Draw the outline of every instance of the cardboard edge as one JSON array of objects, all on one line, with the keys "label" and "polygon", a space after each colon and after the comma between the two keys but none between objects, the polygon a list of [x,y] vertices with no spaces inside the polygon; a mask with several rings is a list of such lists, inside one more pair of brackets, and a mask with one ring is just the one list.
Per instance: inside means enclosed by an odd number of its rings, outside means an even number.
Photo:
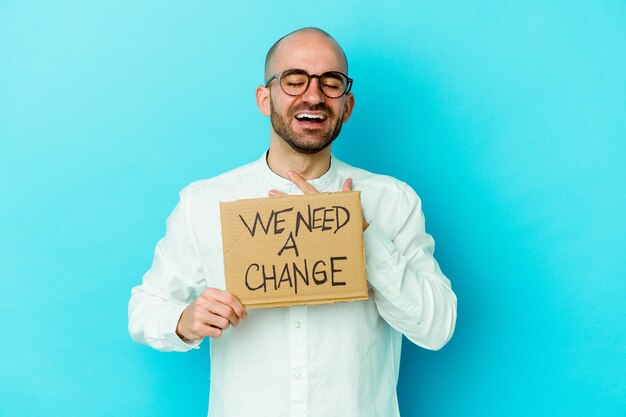
[{"label": "cardboard edge", "polygon": [[360,295],[349,297],[343,297],[340,299],[335,299],[306,300],[298,300],[298,304],[294,304],[293,301],[275,302],[270,301],[262,303],[250,303],[244,304],[245,308],[267,308],[284,307],[288,307],[296,305],[320,305],[333,304],[343,302],[360,301],[364,301],[369,299],[369,294],[367,293],[364,295]]}]

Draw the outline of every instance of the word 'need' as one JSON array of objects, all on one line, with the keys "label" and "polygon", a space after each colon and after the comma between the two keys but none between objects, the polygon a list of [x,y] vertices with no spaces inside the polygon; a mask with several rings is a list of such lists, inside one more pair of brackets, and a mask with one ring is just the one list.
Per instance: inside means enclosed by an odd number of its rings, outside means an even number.
[{"label": "word 'need'", "polygon": [[294,211],[294,207],[290,207],[282,210],[272,210],[267,218],[263,219],[260,213],[257,211],[251,224],[245,220],[240,213],[239,218],[253,238],[259,229],[266,235],[271,234],[282,234],[285,230],[285,223],[289,223],[294,225],[294,232],[296,237],[305,229],[312,233],[315,229],[323,232],[330,231],[336,233],[350,221],[350,212],[346,207],[334,205],[330,207],[312,207],[308,204],[305,212],[298,210]]}]

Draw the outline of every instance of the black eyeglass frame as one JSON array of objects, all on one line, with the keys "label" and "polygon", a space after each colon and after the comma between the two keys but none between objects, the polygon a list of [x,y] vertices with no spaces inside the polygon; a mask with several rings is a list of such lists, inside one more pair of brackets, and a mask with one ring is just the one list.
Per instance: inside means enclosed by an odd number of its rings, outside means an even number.
[{"label": "black eyeglass frame", "polygon": [[[314,74],[309,74],[305,70],[299,69],[288,69],[280,73],[274,74],[266,81],[265,85],[266,89],[274,79],[278,79],[282,91],[289,96],[296,97],[305,93],[308,89],[312,78],[317,78],[320,85],[320,91],[327,97],[333,99],[339,98],[349,93],[352,87],[353,80],[346,75],[341,72],[337,71],[328,71],[320,75]],[[298,71],[296,72],[307,75],[307,83],[302,93],[298,94],[291,94],[286,91],[280,81],[284,74],[288,73],[288,72]],[[331,97],[326,94],[321,86],[321,78],[330,74],[337,74],[346,79],[346,87],[342,94],[336,97]]]}]

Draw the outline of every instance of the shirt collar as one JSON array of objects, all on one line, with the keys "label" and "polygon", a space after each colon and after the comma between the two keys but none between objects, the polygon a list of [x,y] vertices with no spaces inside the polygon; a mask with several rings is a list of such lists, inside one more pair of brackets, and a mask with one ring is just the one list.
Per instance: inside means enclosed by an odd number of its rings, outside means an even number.
[{"label": "shirt collar", "polygon": [[[280,176],[271,170],[267,162],[267,156],[269,150],[267,150],[258,161],[258,163],[261,167],[265,180],[269,183],[270,187],[279,189],[280,190],[287,190],[294,185],[292,181],[286,178]],[[327,188],[335,178],[337,174],[337,161],[333,155],[331,154],[330,166],[328,170],[318,178],[307,180],[307,181],[320,192],[327,191]]]}]

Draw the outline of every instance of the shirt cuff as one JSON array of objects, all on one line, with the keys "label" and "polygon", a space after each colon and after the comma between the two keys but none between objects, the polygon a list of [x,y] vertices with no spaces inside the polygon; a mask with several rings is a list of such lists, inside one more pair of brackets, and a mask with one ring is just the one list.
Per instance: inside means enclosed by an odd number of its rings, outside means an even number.
[{"label": "shirt cuff", "polygon": [[177,325],[181,315],[187,305],[183,305],[175,304],[168,312],[163,322],[162,333],[166,339],[172,342],[175,346],[175,350],[186,351],[193,349],[198,349],[203,339],[195,341],[185,341],[180,338],[176,332]]}]

